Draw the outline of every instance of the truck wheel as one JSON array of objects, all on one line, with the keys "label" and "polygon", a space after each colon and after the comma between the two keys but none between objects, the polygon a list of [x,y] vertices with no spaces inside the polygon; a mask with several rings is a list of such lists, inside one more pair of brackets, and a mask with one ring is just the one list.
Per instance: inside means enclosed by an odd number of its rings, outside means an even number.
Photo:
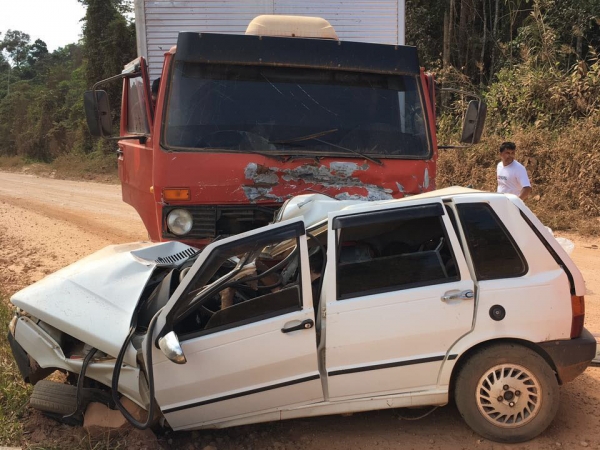
[{"label": "truck wheel", "polygon": [[544,359],[532,350],[516,344],[501,344],[486,348],[470,357],[458,374],[455,386],[455,401],[459,411],[466,422],[475,432],[488,439],[499,442],[514,443],[527,441],[537,436],[548,427],[556,415],[559,405],[559,391],[557,379],[552,369]]},{"label": "truck wheel", "polygon": [[46,412],[64,415],[72,414],[76,408],[76,394],[77,390],[76,386],[63,384],[46,380],[40,380],[34,387],[30,400],[30,405],[34,408]]}]

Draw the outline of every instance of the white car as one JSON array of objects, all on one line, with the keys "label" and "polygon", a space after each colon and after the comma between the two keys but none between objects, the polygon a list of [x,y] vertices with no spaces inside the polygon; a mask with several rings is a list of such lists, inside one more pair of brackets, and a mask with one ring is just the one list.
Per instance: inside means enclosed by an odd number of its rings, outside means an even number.
[{"label": "white car", "polygon": [[[301,196],[286,204],[277,223],[210,244],[201,252],[180,243],[146,243],[112,246],[80,261],[13,295],[11,302],[18,307],[9,337],[24,378],[33,383],[56,369],[82,375],[76,402],[67,408],[59,393],[77,388],[41,381],[33,391],[32,406],[61,416],[84,407],[93,392],[98,400],[108,393],[135,426],[146,427],[153,421],[138,422],[120,405],[123,395],[149,411],[150,417],[161,416],[173,430],[226,427],[268,421],[380,409],[447,404],[452,396],[467,424],[484,438],[505,442],[522,442],[539,435],[552,421],[559,407],[559,386],[582,373],[595,355],[595,340],[584,327],[584,281],[576,265],[530,210],[515,196],[452,188],[408,198],[370,203],[338,202],[319,196]],[[311,217],[308,229],[300,215]]]}]

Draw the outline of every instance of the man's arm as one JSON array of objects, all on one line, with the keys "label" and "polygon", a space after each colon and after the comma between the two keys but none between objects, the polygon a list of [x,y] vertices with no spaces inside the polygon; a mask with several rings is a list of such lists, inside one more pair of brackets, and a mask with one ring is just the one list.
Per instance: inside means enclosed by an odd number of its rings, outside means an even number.
[{"label": "man's arm", "polygon": [[525,186],[527,187],[523,187],[519,195],[520,200],[524,200],[529,197],[532,191],[532,188],[529,186]]},{"label": "man's arm", "polygon": [[531,184],[525,167],[521,166],[517,176],[518,178],[518,182],[521,184],[522,188],[519,194],[519,198],[522,200],[528,198],[532,191]]}]

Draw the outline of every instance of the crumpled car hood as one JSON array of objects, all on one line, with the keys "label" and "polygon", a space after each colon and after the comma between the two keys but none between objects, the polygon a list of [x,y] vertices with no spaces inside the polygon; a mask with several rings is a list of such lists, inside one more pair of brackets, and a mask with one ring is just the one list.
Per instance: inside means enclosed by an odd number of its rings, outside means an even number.
[{"label": "crumpled car hood", "polygon": [[196,252],[194,248],[178,242],[154,243],[142,242],[109,246],[83,259],[52,274],[15,294],[11,299],[12,303],[26,312],[62,331],[112,356],[116,357],[128,333],[133,313],[145,286],[155,267],[162,263],[182,261]]}]

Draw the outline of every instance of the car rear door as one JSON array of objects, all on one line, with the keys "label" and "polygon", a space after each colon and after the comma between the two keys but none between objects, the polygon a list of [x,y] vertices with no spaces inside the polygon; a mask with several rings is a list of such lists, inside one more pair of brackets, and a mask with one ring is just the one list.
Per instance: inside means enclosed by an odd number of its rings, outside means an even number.
[{"label": "car rear door", "polygon": [[[260,415],[259,420],[279,420],[279,408],[322,401],[323,395],[317,362],[316,339],[306,238],[303,221],[294,219],[213,243],[205,249],[165,307],[159,323],[177,332],[187,363],[178,365],[168,360],[159,350],[154,349],[154,366],[156,399],[169,424],[176,430]],[[224,274],[222,268],[233,264],[242,267]]]},{"label": "car rear door", "polygon": [[478,292],[478,309],[474,336],[460,346],[473,345],[479,341],[503,337],[519,338],[533,342],[570,338],[572,320],[571,285],[567,273],[555,259],[525,220],[519,208],[503,195],[494,195],[485,202],[474,199],[470,196],[458,196],[452,199],[464,237]]},{"label": "car rear door", "polygon": [[329,215],[330,227],[325,291],[326,305],[326,334],[325,347],[328,397],[333,400],[436,389],[440,370],[445,361],[456,359],[457,355],[448,352],[453,343],[471,330],[475,306],[474,286],[459,242],[447,211],[441,199],[385,203],[381,205],[349,209]]}]

